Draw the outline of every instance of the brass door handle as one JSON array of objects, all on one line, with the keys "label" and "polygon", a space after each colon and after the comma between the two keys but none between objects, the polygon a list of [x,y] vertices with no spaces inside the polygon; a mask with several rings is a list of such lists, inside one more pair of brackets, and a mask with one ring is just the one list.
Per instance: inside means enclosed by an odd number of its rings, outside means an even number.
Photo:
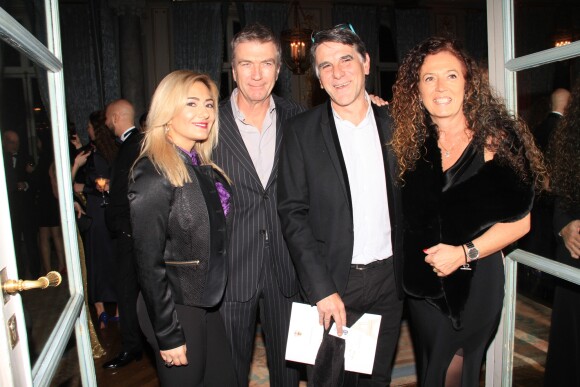
[{"label": "brass door handle", "polygon": [[52,271],[41,277],[36,280],[7,280],[2,286],[3,291],[9,294],[12,294],[26,290],[35,289],[45,289],[48,287],[55,287],[59,285],[62,281],[61,274],[56,271]]}]

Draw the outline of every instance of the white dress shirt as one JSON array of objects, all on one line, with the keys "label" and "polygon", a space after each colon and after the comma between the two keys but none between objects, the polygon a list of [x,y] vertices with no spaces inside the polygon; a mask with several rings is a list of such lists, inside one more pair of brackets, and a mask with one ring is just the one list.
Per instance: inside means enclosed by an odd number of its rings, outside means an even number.
[{"label": "white dress shirt", "polygon": [[387,194],[383,155],[374,115],[367,95],[368,110],[366,116],[360,124],[356,125],[342,118],[333,110],[339,139],[347,171],[351,194],[353,210],[354,242],[352,264],[366,264],[392,256],[391,230]]}]

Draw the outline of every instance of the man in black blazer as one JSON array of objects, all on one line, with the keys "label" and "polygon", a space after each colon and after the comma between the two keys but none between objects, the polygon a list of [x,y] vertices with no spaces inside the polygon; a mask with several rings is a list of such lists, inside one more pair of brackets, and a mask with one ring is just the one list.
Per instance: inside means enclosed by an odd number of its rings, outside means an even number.
[{"label": "man in black blazer", "polygon": [[142,338],[137,316],[136,305],[139,289],[133,253],[133,243],[130,220],[130,209],[127,195],[129,172],[140,151],[142,135],[134,126],[134,109],[130,101],[120,99],[110,103],[106,108],[106,125],[114,134],[121,143],[118,154],[113,165],[109,187],[109,198],[105,213],[106,224],[115,242],[115,250],[117,265],[117,297],[122,343],[122,351],[118,356],[102,365],[105,368],[116,369],[142,357]]},{"label": "man in black blazer", "polygon": [[284,138],[280,159],[278,181],[278,207],[284,236],[296,267],[301,286],[309,303],[317,306],[320,322],[327,330],[333,318],[340,336],[343,327],[354,323],[346,321],[346,310],[357,312],[378,314],[382,317],[372,377],[347,372],[344,385],[363,385],[384,386],[389,385],[403,307],[400,288],[397,283],[401,249],[401,208],[399,192],[394,182],[396,174],[395,158],[388,146],[392,126],[387,108],[375,108],[365,90],[365,76],[369,74],[370,60],[363,43],[349,24],[318,32],[313,37],[312,56],[314,68],[322,88],[330,95],[330,101],[294,118],[284,128]]},{"label": "man in black blazer", "polygon": [[[35,223],[34,206],[34,187],[30,186],[31,174],[34,170],[32,158],[20,150],[20,139],[18,133],[11,130],[2,132],[2,141],[6,179],[15,251],[19,277],[36,279],[40,274],[40,261],[37,242],[38,227]],[[27,252],[23,252],[22,239]]]},{"label": "man in black blazer", "polygon": [[542,120],[540,124],[534,127],[532,131],[538,146],[542,152],[546,152],[551,134],[560,121],[564,114],[570,98],[570,93],[567,89],[559,88],[552,92],[551,97],[551,112]]},{"label": "man in black blazer", "polygon": [[298,386],[299,374],[292,364],[285,362],[285,350],[292,302],[299,299],[297,277],[282,236],[276,208],[277,168],[280,146],[282,138],[281,127],[287,119],[304,110],[301,106],[291,101],[271,94],[279,72],[281,63],[281,51],[278,39],[269,28],[259,24],[252,24],[247,26],[233,38],[232,72],[237,85],[230,98],[221,103],[219,112],[220,130],[218,146],[213,155],[215,161],[233,181],[232,190],[233,217],[229,251],[229,276],[224,300],[220,310],[223,316],[230,343],[239,386],[247,386],[255,332],[257,313],[259,308],[261,326],[264,332],[271,386]]}]

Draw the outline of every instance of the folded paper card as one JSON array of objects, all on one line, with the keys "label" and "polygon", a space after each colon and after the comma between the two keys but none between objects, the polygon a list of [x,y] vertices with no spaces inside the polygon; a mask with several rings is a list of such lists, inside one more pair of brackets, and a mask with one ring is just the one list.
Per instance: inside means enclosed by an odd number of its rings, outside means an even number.
[{"label": "folded paper card", "polygon": [[[319,321],[317,307],[299,303],[293,303],[286,352],[286,360],[309,364],[314,364],[323,336],[324,330]],[[381,315],[364,314],[353,326],[347,329],[347,333],[342,336],[346,343],[345,354],[345,370],[368,374],[372,373],[377,342],[381,319]],[[336,336],[336,327],[332,326],[329,334]]]}]

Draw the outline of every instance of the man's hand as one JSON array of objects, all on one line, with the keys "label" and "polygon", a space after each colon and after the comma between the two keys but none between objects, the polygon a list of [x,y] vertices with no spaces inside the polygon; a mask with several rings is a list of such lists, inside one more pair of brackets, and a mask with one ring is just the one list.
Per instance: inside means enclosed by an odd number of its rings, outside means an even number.
[{"label": "man's hand", "polygon": [[576,219],[567,224],[560,232],[559,234],[563,239],[565,246],[571,254],[572,258],[579,259],[580,257],[580,220]]},{"label": "man's hand", "polygon": [[325,330],[329,328],[331,316],[333,318],[337,327],[337,332],[339,336],[342,336],[342,330],[343,326],[346,326],[346,313],[344,305],[341,298],[338,293],[334,293],[316,303],[319,316],[319,324],[324,325]]},{"label": "man's hand", "polygon": [[379,96],[371,94],[369,94],[369,97],[372,103],[380,107],[383,106],[389,105],[389,102],[383,99]]}]

